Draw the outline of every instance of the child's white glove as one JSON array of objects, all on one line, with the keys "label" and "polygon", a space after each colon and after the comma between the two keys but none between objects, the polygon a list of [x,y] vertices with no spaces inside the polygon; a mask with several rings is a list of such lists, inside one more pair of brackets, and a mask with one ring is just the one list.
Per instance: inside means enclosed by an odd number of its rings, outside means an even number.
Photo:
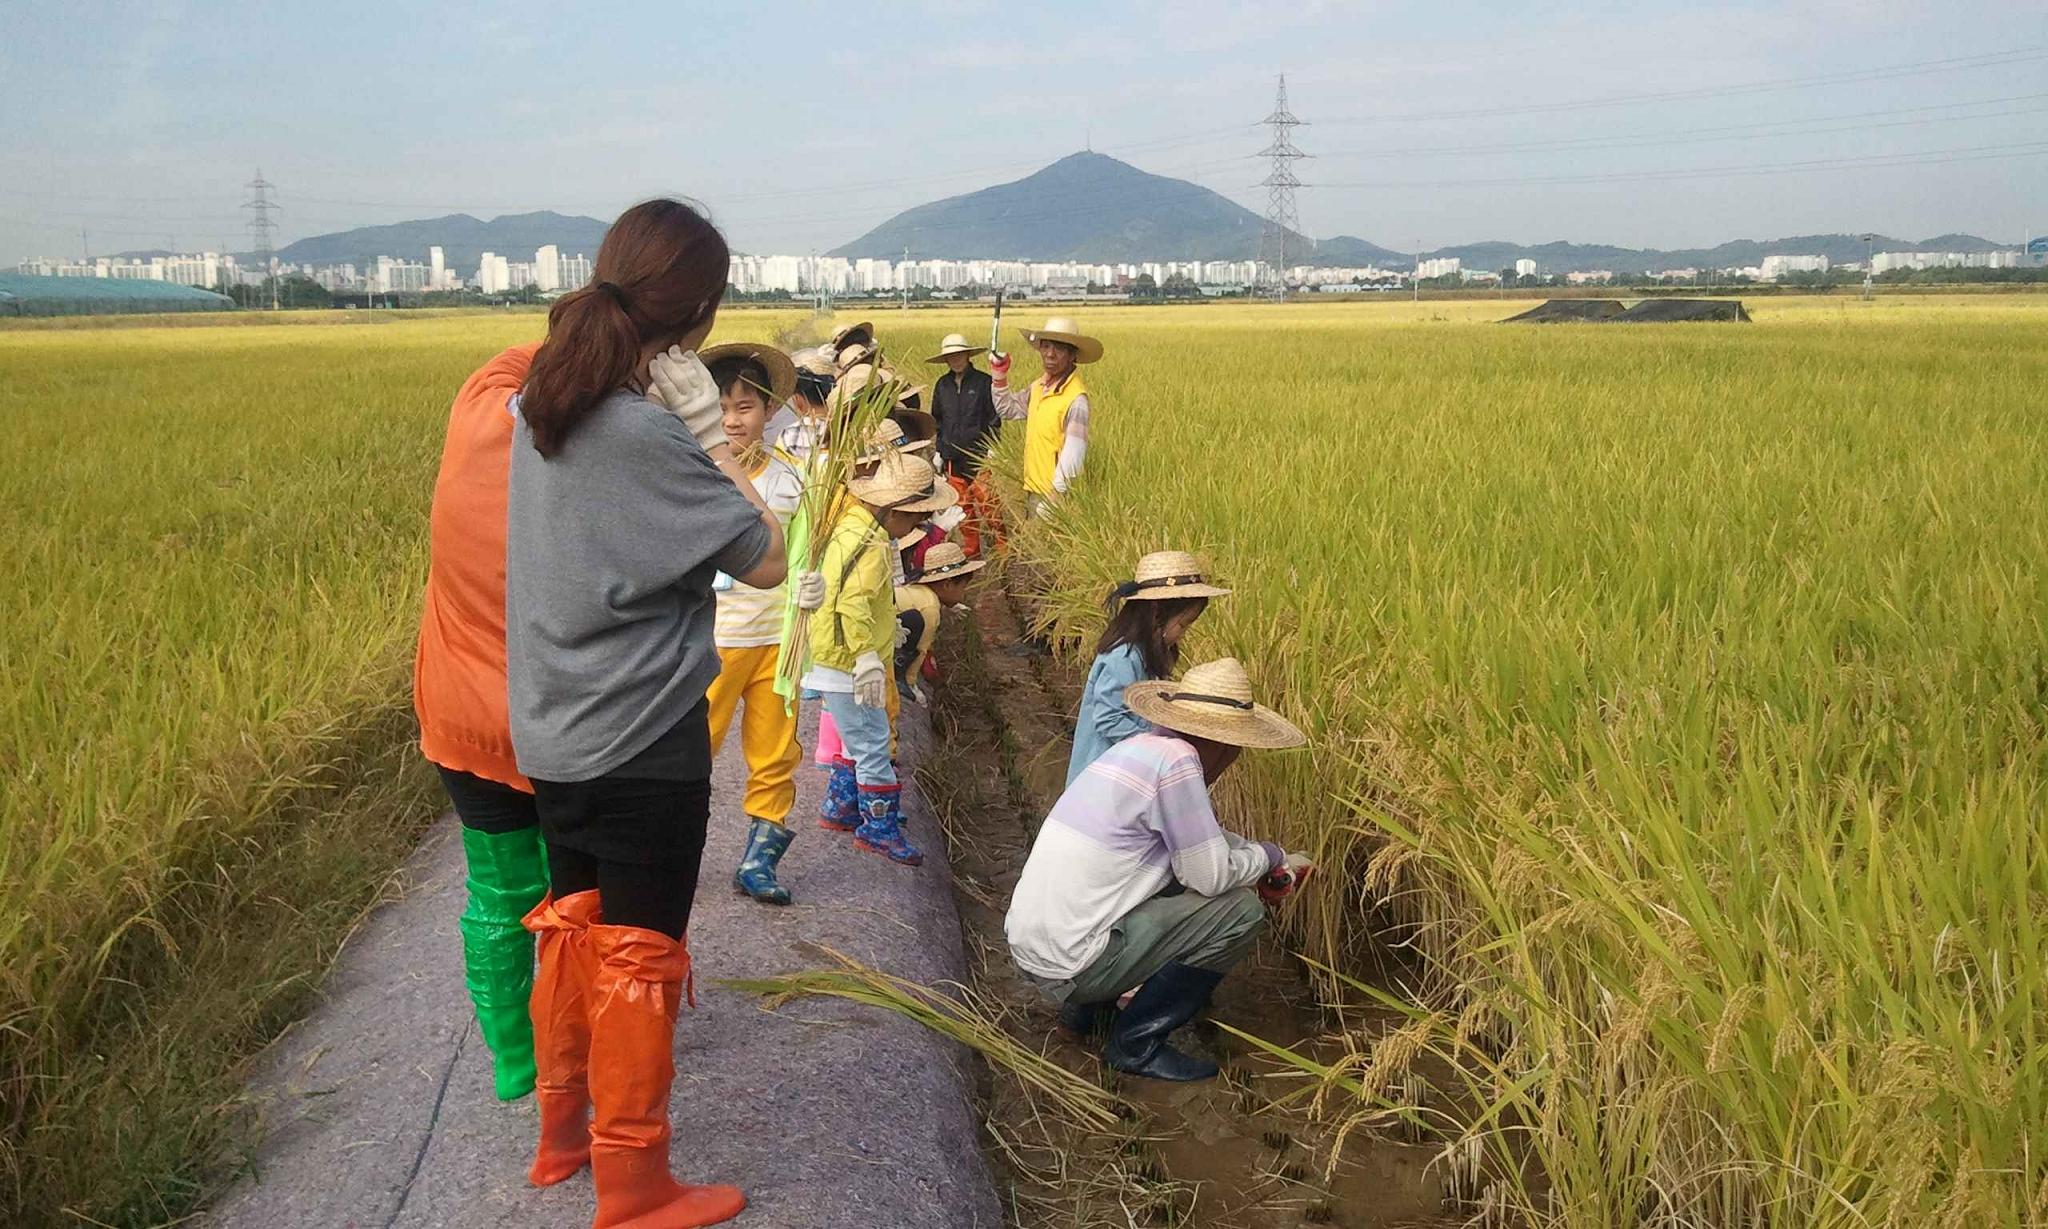
[{"label": "child's white glove", "polygon": [[895,641],[894,648],[900,650],[908,643],[910,632],[909,627],[899,620],[895,626]]},{"label": "child's white glove", "polygon": [[729,443],[724,431],[719,392],[709,371],[696,353],[673,346],[652,360],[649,370],[650,382],[649,389],[667,409],[682,421],[706,452]]},{"label": "child's white glove", "polygon": [[862,707],[879,709],[886,707],[886,675],[879,655],[871,651],[858,655],[853,673],[854,685],[853,694],[856,704]]},{"label": "child's white glove", "polygon": [[799,610],[814,611],[823,605],[826,595],[825,581],[822,573],[815,571],[806,571],[799,574],[796,586],[796,604]]}]

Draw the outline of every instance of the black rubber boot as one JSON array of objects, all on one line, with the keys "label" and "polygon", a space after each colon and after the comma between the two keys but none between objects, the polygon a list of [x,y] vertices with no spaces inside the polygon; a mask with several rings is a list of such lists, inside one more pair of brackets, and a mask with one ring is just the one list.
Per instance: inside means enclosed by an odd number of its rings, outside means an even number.
[{"label": "black rubber boot", "polygon": [[1103,1054],[1105,1064],[1118,1071],[1160,1080],[1187,1082],[1215,1078],[1219,1071],[1214,1063],[1182,1053],[1167,1044],[1172,1031],[1192,1020],[1208,1001],[1223,974],[1193,966],[1172,962],[1149,978],[1119,1015]]},{"label": "black rubber boot", "polygon": [[1058,1023],[1061,1030],[1077,1041],[1091,1041],[1100,1037],[1109,1030],[1117,1014],[1114,1002],[1083,1003],[1071,998],[1059,1006]]}]

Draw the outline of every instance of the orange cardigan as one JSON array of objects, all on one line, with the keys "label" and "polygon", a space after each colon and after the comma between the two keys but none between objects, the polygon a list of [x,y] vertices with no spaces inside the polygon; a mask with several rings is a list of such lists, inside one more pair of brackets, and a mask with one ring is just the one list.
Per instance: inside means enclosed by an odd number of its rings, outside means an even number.
[{"label": "orange cardigan", "polygon": [[539,342],[504,350],[469,378],[452,405],[431,511],[430,566],[415,664],[414,693],[423,754],[431,763],[532,792],[530,785],[518,771],[509,733],[505,623],[508,477],[514,422],[507,403],[523,384]]}]

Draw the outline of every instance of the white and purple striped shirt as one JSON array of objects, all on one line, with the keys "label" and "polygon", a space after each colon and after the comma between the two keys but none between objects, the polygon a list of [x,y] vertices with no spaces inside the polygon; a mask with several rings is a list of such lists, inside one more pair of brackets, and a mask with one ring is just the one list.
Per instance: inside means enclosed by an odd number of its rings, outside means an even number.
[{"label": "white and purple striped shirt", "polygon": [[1040,829],[1014,892],[1004,928],[1014,961],[1024,972],[1054,981],[1075,978],[1101,955],[1116,923],[1176,879],[1189,891],[1211,897],[1254,884],[1282,861],[1278,846],[1253,842],[1221,828],[1212,808],[1199,757],[1192,745],[1171,733],[1155,732],[1130,737],[1101,755],[1068,786]]}]

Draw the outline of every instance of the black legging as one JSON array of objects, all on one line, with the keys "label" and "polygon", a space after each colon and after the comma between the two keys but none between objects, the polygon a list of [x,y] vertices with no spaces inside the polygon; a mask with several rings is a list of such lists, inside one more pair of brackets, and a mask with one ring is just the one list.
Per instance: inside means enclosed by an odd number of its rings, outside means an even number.
[{"label": "black legging", "polygon": [[603,777],[576,783],[533,782],[549,861],[551,888],[557,898],[593,889],[599,892],[603,924],[646,928],[679,940],[687,930],[706,836],[711,792],[710,780],[686,781]]},{"label": "black legging", "polygon": [[539,822],[533,795],[504,784],[464,772],[435,765],[460,822],[464,827],[494,835],[501,835],[535,826]]}]

